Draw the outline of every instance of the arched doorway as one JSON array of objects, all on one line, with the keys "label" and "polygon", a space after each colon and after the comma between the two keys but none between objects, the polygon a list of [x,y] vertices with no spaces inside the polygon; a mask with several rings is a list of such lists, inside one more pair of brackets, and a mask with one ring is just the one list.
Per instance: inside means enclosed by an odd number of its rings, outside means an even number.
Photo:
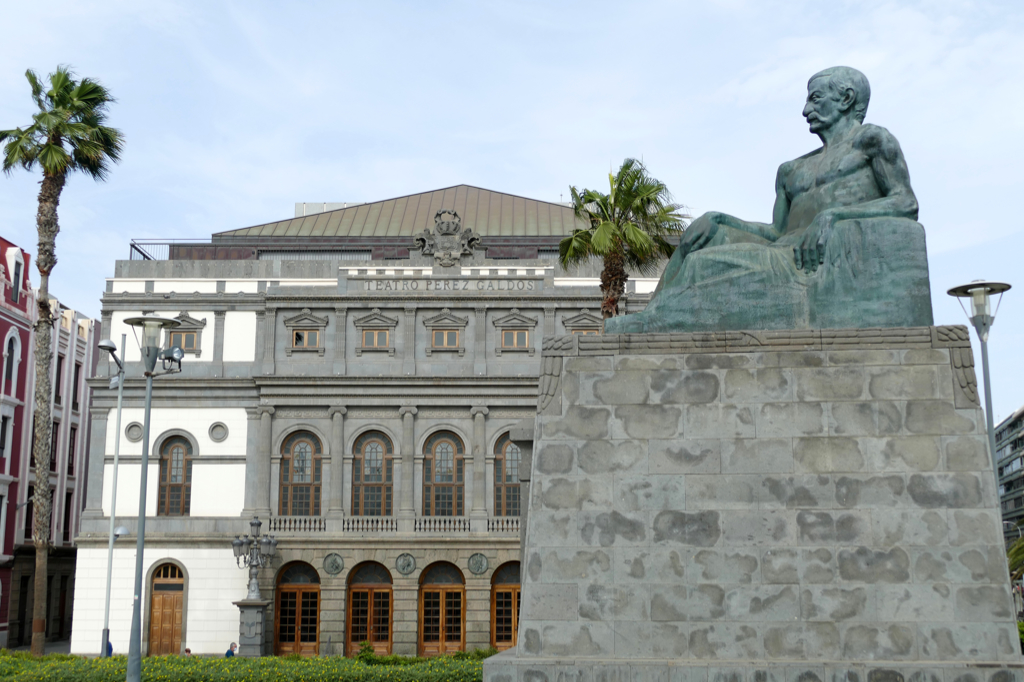
[{"label": "arched doorway", "polygon": [[440,562],[431,565],[423,573],[420,580],[419,619],[419,656],[431,656],[465,650],[465,588],[463,575],[457,567],[450,563]]},{"label": "arched doorway", "polygon": [[280,573],[278,578],[275,602],[275,655],[285,655],[295,653],[305,656],[318,655],[320,578],[316,570],[310,565],[300,562],[295,562],[285,566]]},{"label": "arched doorway", "polygon": [[367,562],[356,567],[349,576],[348,609],[349,636],[345,654],[352,656],[358,653],[362,643],[368,641],[372,644],[375,653],[379,655],[388,655],[392,653],[392,578],[389,571],[379,563]]},{"label": "arched doorway", "polygon": [[499,567],[492,576],[491,605],[491,630],[492,634],[491,645],[500,650],[504,650],[516,645],[520,605],[520,562],[509,562]]},{"label": "arched doorway", "polygon": [[149,655],[181,654],[184,599],[184,574],[179,566],[167,562],[157,567],[153,573],[151,585],[150,602],[151,606],[148,648]]}]

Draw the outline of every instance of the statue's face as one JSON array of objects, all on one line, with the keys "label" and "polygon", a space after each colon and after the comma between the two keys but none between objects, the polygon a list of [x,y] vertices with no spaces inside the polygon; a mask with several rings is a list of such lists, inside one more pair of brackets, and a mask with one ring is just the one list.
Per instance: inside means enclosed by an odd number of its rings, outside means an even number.
[{"label": "statue's face", "polygon": [[828,129],[848,113],[840,108],[841,96],[830,87],[827,78],[821,77],[813,80],[808,84],[808,94],[803,114],[809,125],[810,132],[817,133]]}]

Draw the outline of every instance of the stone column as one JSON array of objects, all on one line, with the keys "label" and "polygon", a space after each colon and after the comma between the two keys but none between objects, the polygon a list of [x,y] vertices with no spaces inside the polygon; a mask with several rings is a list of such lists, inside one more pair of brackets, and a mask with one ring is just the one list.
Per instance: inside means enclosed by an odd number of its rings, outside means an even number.
[{"label": "stone column", "polygon": [[407,376],[414,376],[416,373],[416,327],[415,323],[416,315],[416,305],[407,305],[405,309],[404,351],[403,356],[403,374]]},{"label": "stone column", "polygon": [[[544,326],[541,332],[541,337],[549,337],[557,335],[556,331],[555,316],[556,310],[554,304],[548,304],[544,306]],[[540,346],[531,342],[531,347],[538,347]]]},{"label": "stone column", "polygon": [[486,306],[479,306],[475,308],[475,334],[474,357],[474,374],[478,376],[483,376],[487,374],[487,364],[488,350],[486,346]]},{"label": "stone column", "polygon": [[[89,456],[86,505],[82,515],[82,519],[103,517],[102,500],[103,482],[105,470],[106,436],[108,425],[108,416],[116,421],[116,408],[105,411],[97,408],[91,411],[91,441],[89,445]],[[122,428],[126,425],[122,422]]]},{"label": "stone column", "polygon": [[272,447],[272,419],[275,409],[269,406],[262,406],[257,409],[260,415],[259,444],[255,467],[256,475],[255,486],[256,490],[255,503],[255,514],[269,518],[272,512],[270,506],[272,481],[270,473],[271,469]]},{"label": "stone column", "polygon": [[[416,501],[417,483],[422,477],[422,456],[415,456],[415,439],[414,418],[418,411],[416,407],[410,406],[402,406],[399,412],[403,419],[403,428],[402,441],[400,445],[401,450],[402,486],[400,491],[401,503],[399,516],[403,518],[408,526],[408,532],[412,532],[412,519],[418,514]],[[400,520],[400,530],[405,531],[404,524]]]},{"label": "stone column", "polygon": [[471,531],[476,532],[486,532],[487,512],[485,498],[486,487],[485,478],[485,470],[486,462],[485,458],[486,446],[485,418],[489,411],[486,406],[474,406],[471,411],[474,421],[472,450],[473,454],[473,488],[471,518]]},{"label": "stone column", "polygon": [[328,515],[340,517],[344,514],[344,499],[343,494],[345,478],[343,474],[345,446],[344,437],[344,415],[348,412],[344,406],[332,406],[328,412],[332,419],[331,454],[330,499],[328,507]]},{"label": "stone column", "polygon": [[335,307],[336,316],[335,347],[333,369],[335,375],[344,375],[347,371],[346,367],[347,337],[347,307]]},{"label": "stone column", "polygon": [[214,376],[223,377],[223,359],[224,345],[225,323],[226,311],[215,311],[213,362],[213,370]]}]

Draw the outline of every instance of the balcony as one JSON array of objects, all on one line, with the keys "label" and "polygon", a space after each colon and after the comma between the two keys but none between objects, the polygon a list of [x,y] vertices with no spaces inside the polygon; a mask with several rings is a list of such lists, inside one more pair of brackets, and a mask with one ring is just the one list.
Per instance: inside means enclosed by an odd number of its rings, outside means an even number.
[{"label": "balcony", "polygon": [[[349,516],[342,518],[280,516],[270,518],[267,532],[281,536],[338,535],[378,536],[412,532],[417,535],[460,535],[485,532],[490,535],[509,537],[517,536],[520,529],[520,517],[493,517],[486,519],[485,526],[481,520],[474,520],[477,525],[474,529],[474,521],[467,517],[423,517],[402,521],[395,517],[371,516]],[[405,526],[403,531],[403,524],[411,522],[411,527]]]}]

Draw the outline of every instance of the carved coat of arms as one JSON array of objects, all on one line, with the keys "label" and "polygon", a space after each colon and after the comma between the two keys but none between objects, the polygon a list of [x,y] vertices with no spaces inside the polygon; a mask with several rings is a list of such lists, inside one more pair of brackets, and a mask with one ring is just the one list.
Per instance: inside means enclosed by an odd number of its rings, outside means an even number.
[{"label": "carved coat of arms", "polygon": [[480,242],[480,237],[470,229],[462,230],[461,219],[455,211],[450,209],[441,209],[434,215],[435,224],[433,232],[427,229],[415,235],[416,247],[425,255],[433,255],[437,264],[443,267],[451,267],[460,262],[461,256],[470,255]]}]

